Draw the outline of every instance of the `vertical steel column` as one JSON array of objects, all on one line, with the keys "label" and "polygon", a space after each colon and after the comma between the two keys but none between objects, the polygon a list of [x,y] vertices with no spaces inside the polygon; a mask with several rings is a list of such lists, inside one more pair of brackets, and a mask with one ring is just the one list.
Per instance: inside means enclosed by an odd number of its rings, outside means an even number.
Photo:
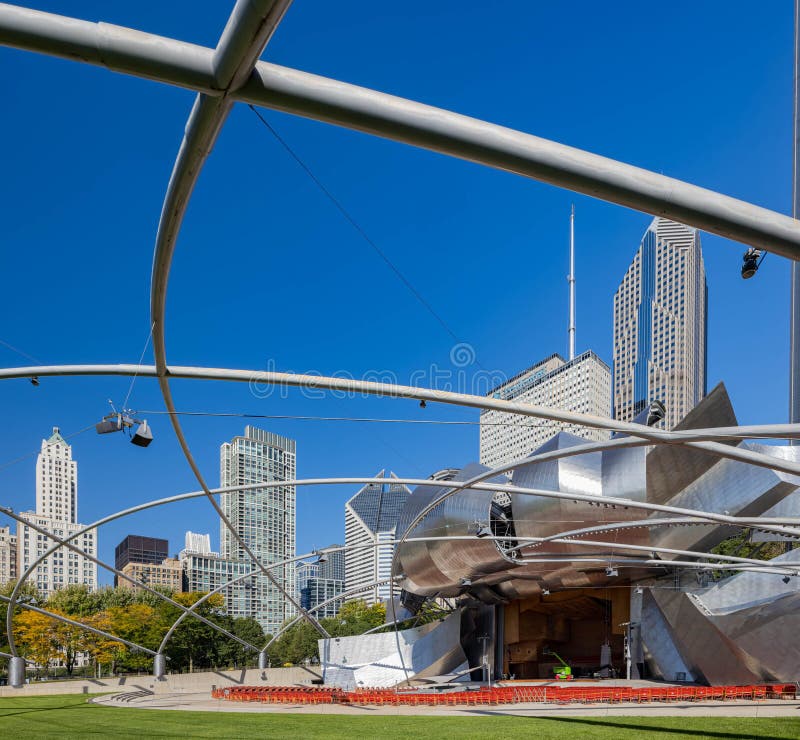
[{"label": "vertical steel column", "polygon": [[[790,360],[789,419],[791,423],[800,423],[800,266],[794,259],[791,263],[790,345]],[[793,108],[793,182],[792,215],[796,220],[800,215],[800,140],[800,126],[798,120],[800,113],[800,0],[795,0],[794,21],[794,85]],[[790,440],[790,444],[796,445],[798,440]]]},{"label": "vertical steel column", "polygon": [[21,687],[25,684],[26,674],[26,666],[24,658],[17,656],[9,658],[9,665],[8,669],[9,681],[10,686],[17,688]]},{"label": "vertical steel column", "polygon": [[569,361],[573,360],[575,356],[575,334],[576,330],[575,323],[575,286],[574,263],[574,203],[571,208],[570,221],[570,237],[569,260],[569,273],[568,277],[569,291],[569,325],[568,329],[569,341]]}]

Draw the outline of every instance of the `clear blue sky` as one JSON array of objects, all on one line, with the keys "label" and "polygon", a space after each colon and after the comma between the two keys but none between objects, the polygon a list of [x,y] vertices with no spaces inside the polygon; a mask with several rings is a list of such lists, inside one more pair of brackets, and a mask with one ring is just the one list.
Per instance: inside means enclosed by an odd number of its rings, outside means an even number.
[{"label": "clear blue sky", "polygon": [[[604,154],[787,213],[791,195],[792,3],[780,2],[540,2],[396,4],[296,0],[263,58],[430,103]],[[160,205],[194,94],[63,60],[0,48],[4,81],[0,240],[0,338],[47,363],[137,362],[148,331],[150,266]],[[402,382],[433,364],[448,369],[452,339],[348,225],[245,107],[234,109],[194,193],[174,259],[168,306],[167,347],[171,363],[353,374],[392,370]],[[577,211],[578,350],[592,348],[611,362],[612,295],[651,218],[522,178],[330,126],[266,111],[265,115],[463,340],[474,345],[481,366],[512,375],[554,351],[565,352],[568,213],[573,201]],[[725,380],[742,422],[775,422],[787,419],[789,268],[785,259],[769,256],[755,280],[739,279],[742,245],[703,235],[709,290],[709,385]],[[384,467],[414,477],[477,459],[477,428],[270,420],[262,426],[297,439],[300,477],[371,475]],[[20,510],[34,507],[34,455],[54,424],[67,434],[88,426],[125,397],[129,380],[93,378],[0,383],[0,501]],[[165,417],[149,416],[157,439],[145,452],[118,438],[85,433],[73,439],[79,470],[79,517],[83,523],[136,502],[197,489]],[[477,413],[403,401],[254,397],[246,386],[186,381],[173,383],[177,408],[188,410],[477,420]],[[214,46],[232,3],[152,2],[32,2],[37,8],[123,25]],[[206,501],[171,506],[101,530],[101,557],[113,559],[113,546],[128,532],[164,536],[177,552],[186,528],[218,534],[218,523]],[[343,504],[353,489],[298,489],[298,552],[343,539]],[[244,430],[241,418],[197,418],[184,421],[190,442],[210,483],[218,483],[218,444]],[[130,405],[139,410],[163,408],[154,381],[137,380]],[[29,364],[0,346],[0,365]]]}]

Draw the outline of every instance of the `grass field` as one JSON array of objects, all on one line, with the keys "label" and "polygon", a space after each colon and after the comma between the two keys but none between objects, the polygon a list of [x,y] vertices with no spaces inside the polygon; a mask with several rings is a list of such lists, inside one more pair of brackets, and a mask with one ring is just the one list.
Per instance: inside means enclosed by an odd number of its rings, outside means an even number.
[{"label": "grass field", "polygon": [[538,740],[576,738],[650,739],[711,738],[715,740],[753,739],[768,740],[800,737],[800,718],[767,718],[597,717],[526,718],[522,717],[430,717],[305,715],[164,711],[90,705],[85,695],[0,698],[0,738],[12,740],[29,737],[44,738],[115,737],[136,738],[343,738],[350,740],[368,740],[372,738],[434,738],[469,739],[534,737]]}]

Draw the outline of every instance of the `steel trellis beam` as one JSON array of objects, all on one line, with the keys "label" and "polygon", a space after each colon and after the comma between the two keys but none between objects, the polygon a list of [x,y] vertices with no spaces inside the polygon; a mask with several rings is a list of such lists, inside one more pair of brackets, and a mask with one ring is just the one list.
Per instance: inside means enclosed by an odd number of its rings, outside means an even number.
[{"label": "steel trellis beam", "polygon": [[219,96],[226,92],[234,99],[350,128],[529,177],[648,213],[659,215],[794,259],[800,258],[800,225],[787,216],[662,175],[538,137],[445,110],[319,76],[260,61],[245,83],[235,91],[225,91],[215,78],[214,63],[217,52],[207,48],[112,25],[89,22],[4,4],[0,6],[0,44],[67,58]]},{"label": "steel trellis beam", "polygon": [[[625,505],[668,513],[675,513],[705,521],[740,526],[748,526],[757,520],[759,524],[758,528],[796,537],[800,530],[792,530],[772,524],[765,526],[758,520],[728,516],[632,501],[587,494],[568,494],[551,491],[485,484],[472,484],[470,488],[489,491],[504,490],[513,493],[618,505]],[[70,542],[86,532],[119,518],[151,508],[183,500],[205,496],[205,491],[196,491],[143,503],[104,517],[61,540],[48,533],[57,542],[33,563],[29,571],[33,570],[36,565],[62,546],[70,546]],[[277,481],[214,489],[211,493],[215,495],[222,493],[243,490],[253,490],[286,485],[300,486],[353,484],[364,485],[384,481],[378,478],[330,478],[326,479],[304,479],[289,481]],[[405,485],[430,486],[440,487],[442,482],[429,479],[404,479],[396,480]],[[10,603],[8,620],[9,642],[11,649],[15,650],[12,633],[13,603]],[[653,519],[651,526],[657,526],[668,523],[663,520]],[[696,557],[708,557],[708,553],[697,552]],[[0,511],[13,516],[8,508],[4,507]],[[456,484],[461,490],[467,486],[465,482]],[[769,520],[773,522],[785,520]],[[394,541],[400,543],[403,539]],[[159,593],[160,598],[166,598]]]},{"label": "steel trellis beam", "polygon": [[[58,621],[93,633],[111,640],[124,644],[133,649],[147,653],[154,656],[156,655],[155,651],[104,631],[69,618],[63,615],[56,614],[28,603],[18,601],[17,606],[33,611]],[[6,596],[0,595],[0,600],[11,605],[12,599]],[[20,657],[17,653],[15,647],[11,647],[13,654],[9,657]]]},{"label": "steel trellis beam", "polygon": [[[481,409],[491,409],[507,413],[559,421],[572,424],[616,431],[641,439],[649,440],[647,444],[659,442],[685,444],[705,450],[709,453],[793,475],[800,475],[800,464],[759,453],[705,440],[757,437],[768,438],[800,438],[800,424],[758,425],[678,431],[657,430],[643,425],[586,414],[462,393],[371,381],[280,372],[179,366],[166,366],[166,375],[170,378],[218,380],[290,387],[315,388],[343,391],[355,395],[360,393],[390,398],[406,398]],[[125,376],[159,377],[155,366],[99,364],[89,365],[34,366],[0,369],[0,379],[58,376],[120,375]],[[616,439],[601,443],[616,447],[637,446],[635,441]],[[575,446],[573,452],[561,451],[567,454],[580,454]],[[171,419],[177,415],[174,408],[170,413]],[[586,444],[582,451],[591,451]]]},{"label": "steel trellis beam", "polygon": [[[343,592],[336,596],[321,602],[308,610],[310,612],[315,612],[330,604],[340,600],[346,599],[353,595],[364,592],[388,583],[395,579],[389,578],[379,579]],[[260,652],[264,652],[286,631],[302,619],[302,616],[298,616],[278,630],[265,645]]]},{"label": "steel trellis beam", "polygon": [[[234,102],[228,94],[248,76],[290,3],[290,0],[238,0],[215,51],[212,63],[215,84],[224,91],[224,95],[216,98],[198,94],[187,124],[185,133],[167,189],[157,234],[151,281],[151,311],[153,347],[159,385],[177,439],[190,468],[222,522],[241,548],[285,599],[304,615],[305,611],[280,582],[259,560],[248,544],[232,524],[222,508],[213,497],[194,459],[178,418],[174,413],[175,409],[166,369],[165,315],[168,280],[172,258],[185,211],[203,165],[213,147]],[[309,622],[324,636],[328,635],[314,618],[308,615]]]},{"label": "steel trellis beam", "polygon": [[[13,519],[30,527],[36,531],[55,541],[56,545],[34,561],[16,583],[10,597],[7,615],[9,645],[13,653],[16,649],[11,631],[11,624],[13,617],[13,608],[18,601],[19,591],[37,566],[53,551],[63,546],[77,553],[98,565],[112,572],[119,577],[130,582],[176,607],[185,613],[190,609],[152,587],[139,581],[122,571],[87,553],[82,549],[66,539],[57,536],[51,532],[22,517],[6,507],[0,507],[0,512]],[[192,613],[196,618],[222,634],[252,649],[256,648],[219,625],[198,614]],[[85,528],[79,533],[82,534],[92,528]]]}]

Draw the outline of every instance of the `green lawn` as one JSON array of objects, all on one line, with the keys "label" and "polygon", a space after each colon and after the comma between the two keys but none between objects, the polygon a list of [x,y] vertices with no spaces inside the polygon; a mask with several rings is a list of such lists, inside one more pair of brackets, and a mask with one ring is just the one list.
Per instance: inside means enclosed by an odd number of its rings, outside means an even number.
[{"label": "green lawn", "polygon": [[369,740],[373,738],[468,739],[534,737],[540,740],[555,738],[562,740],[591,738],[670,739],[703,737],[724,740],[743,738],[765,740],[800,737],[800,718],[702,718],[580,717],[542,718],[505,717],[427,717],[369,716],[370,709],[363,709],[363,716],[349,717],[332,715],[260,714],[166,711],[98,706],[88,703],[85,695],[0,698],[0,738],[14,740],[27,737],[47,738],[52,737],[65,738],[94,736],[144,738],[270,738],[345,738],[349,740]]}]

